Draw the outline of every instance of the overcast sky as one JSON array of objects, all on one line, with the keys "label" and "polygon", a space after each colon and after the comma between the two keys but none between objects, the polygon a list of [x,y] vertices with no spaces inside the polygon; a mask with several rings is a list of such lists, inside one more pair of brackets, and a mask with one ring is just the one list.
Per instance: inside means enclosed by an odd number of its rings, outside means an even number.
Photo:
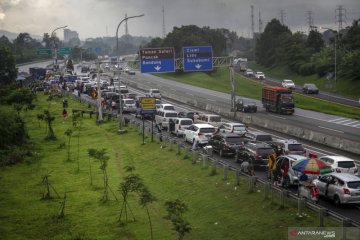
[{"label": "overcast sky", "polygon": [[[335,10],[337,5],[342,5],[347,12],[343,18],[344,22],[343,26],[350,25],[354,19],[360,19],[360,0],[125,0],[0,0],[0,29],[17,33],[26,32],[42,36],[45,32],[49,33],[54,29],[61,26],[67,25],[69,29],[77,31],[81,40],[92,37],[115,36],[117,24],[126,16],[145,14],[142,18],[129,19],[128,24],[129,34],[136,36],[162,36],[163,28],[162,5],[165,10],[165,27],[166,33],[170,32],[174,26],[179,26],[192,24],[200,26],[209,26],[213,28],[226,28],[237,32],[239,36],[249,37],[251,32],[251,5],[254,5],[254,26],[256,33],[259,29],[259,12],[260,10],[264,28],[268,21],[274,18],[280,19],[280,11],[284,12],[284,23],[294,31],[307,31],[307,12],[311,10],[315,26],[321,26],[335,29]],[[125,24],[121,24],[119,35],[125,34]],[[63,31],[57,31],[58,37],[63,38]]]}]

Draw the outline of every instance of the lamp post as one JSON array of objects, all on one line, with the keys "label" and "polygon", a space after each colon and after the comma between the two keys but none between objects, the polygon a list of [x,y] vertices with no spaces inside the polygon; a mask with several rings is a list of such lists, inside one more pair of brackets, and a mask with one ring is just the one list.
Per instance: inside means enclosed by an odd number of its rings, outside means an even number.
[{"label": "lamp post", "polygon": [[[125,132],[125,130],[123,129],[122,114],[123,116],[122,103],[120,88],[120,71],[119,73],[119,110],[119,128],[118,133],[121,134]],[[118,63],[119,65],[119,60],[118,37],[118,31],[121,24],[125,21],[131,18],[135,18],[142,17],[145,15],[143,14],[139,15],[138,15],[127,17],[126,17],[120,21],[120,22],[117,27],[116,34],[116,52]]]},{"label": "lamp post", "polygon": [[[55,37],[53,38],[54,48],[54,67],[57,67],[57,47],[55,41]],[[59,27],[54,29],[51,33],[50,37],[53,37],[54,32],[57,30],[62,29],[67,27],[67,25],[65,26]]]},{"label": "lamp post", "polygon": [[319,28],[322,29],[331,30],[334,34],[335,32],[334,41],[334,81],[335,89],[336,91],[337,81],[337,38],[338,32],[330,28],[322,27]]}]

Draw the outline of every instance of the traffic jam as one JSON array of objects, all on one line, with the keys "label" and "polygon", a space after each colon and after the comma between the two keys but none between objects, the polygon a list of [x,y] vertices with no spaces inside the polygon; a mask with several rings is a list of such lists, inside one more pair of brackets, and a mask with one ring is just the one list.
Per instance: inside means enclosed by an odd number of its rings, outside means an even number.
[{"label": "traffic jam", "polygon": [[[266,179],[277,186],[297,191],[300,196],[316,203],[321,199],[327,200],[337,207],[344,205],[352,205],[357,206],[360,202],[360,178],[355,160],[344,156],[328,154],[303,144],[298,140],[276,136],[257,129],[251,128],[244,123],[231,121],[216,114],[174,103],[169,99],[164,100],[159,89],[151,88],[145,92],[138,89],[131,88],[126,85],[126,79],[136,74],[125,62],[121,64],[117,63],[117,59],[110,59],[108,63],[102,64],[100,72],[94,64],[84,62],[76,66],[76,71],[65,69],[62,75],[52,75],[50,71],[45,74],[43,91],[69,91],[75,96],[95,104],[98,97],[98,83],[101,90],[101,107],[104,112],[109,112],[115,115],[119,114],[121,107],[121,114],[134,118],[138,118],[155,125],[157,132],[181,140],[189,147],[190,151],[200,151],[222,159],[238,167],[244,174],[253,175]],[[263,90],[263,96],[266,100],[263,106],[268,111],[291,114],[294,110],[294,106],[291,91],[287,88],[265,86]],[[255,115],[258,107],[255,102],[238,97],[236,103],[236,110]],[[155,99],[156,110],[154,112],[144,111],[141,104],[146,97]],[[276,97],[280,97],[280,105],[274,105],[272,99]],[[120,72],[117,77],[113,74],[114,70]]]}]

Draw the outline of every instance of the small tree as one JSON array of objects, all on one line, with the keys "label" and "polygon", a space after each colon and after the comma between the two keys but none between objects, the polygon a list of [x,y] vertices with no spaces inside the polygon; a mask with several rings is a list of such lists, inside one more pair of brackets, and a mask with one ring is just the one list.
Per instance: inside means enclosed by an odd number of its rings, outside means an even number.
[{"label": "small tree", "polygon": [[44,119],[47,123],[48,127],[48,134],[46,138],[44,139],[49,140],[56,140],[56,137],[52,128],[52,123],[55,119],[54,115],[53,117],[52,114],[48,111],[50,110],[44,110],[44,117],[45,115]]},{"label": "small tree", "polygon": [[72,135],[73,133],[72,128],[71,130],[70,128],[66,130],[64,134],[68,137],[67,152],[68,152],[67,157],[67,161],[70,161],[70,151],[71,143],[70,145]]},{"label": "small tree", "polygon": [[155,201],[156,201],[156,199],[144,185],[140,190],[139,196],[140,194],[140,198],[139,202],[142,207],[146,209],[147,214],[149,222],[151,237],[152,240],[153,238],[153,231],[151,219],[149,210],[148,205]]},{"label": "small tree", "polygon": [[80,142],[80,135],[82,128],[82,123],[81,119],[80,119],[78,114],[74,115],[73,116],[73,127],[76,129],[78,134],[77,135],[77,171],[78,173],[80,169],[79,158]]},{"label": "small tree", "polygon": [[51,194],[50,188],[51,189],[55,192],[58,197],[59,197],[59,196],[55,189],[50,182],[49,178],[50,176],[50,175],[47,171],[46,174],[43,176],[42,181],[43,184],[45,188],[45,192],[43,194],[42,199],[45,200],[49,200],[53,198]]},{"label": "small tree", "polygon": [[173,201],[166,201],[165,204],[168,214],[167,218],[169,218],[174,226],[174,230],[178,233],[179,239],[180,240],[184,238],[185,234],[190,232],[191,230],[190,224],[185,220],[183,219],[183,215],[188,209],[186,205],[178,199],[177,199]]},{"label": "small tree", "polygon": [[37,118],[39,122],[38,121],[39,124],[39,128],[40,126],[41,121],[45,120],[44,119],[44,114],[37,114]]}]

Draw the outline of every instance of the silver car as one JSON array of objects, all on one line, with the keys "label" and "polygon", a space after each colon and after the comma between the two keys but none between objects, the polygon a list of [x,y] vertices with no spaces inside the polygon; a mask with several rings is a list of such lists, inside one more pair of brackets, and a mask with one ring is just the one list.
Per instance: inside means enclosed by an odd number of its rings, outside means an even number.
[{"label": "silver car", "polygon": [[313,180],[313,184],[317,186],[320,192],[320,195],[333,200],[335,205],[339,206],[342,204],[360,203],[360,178],[351,174],[345,173],[338,173],[334,172],[319,177],[318,179]]}]

